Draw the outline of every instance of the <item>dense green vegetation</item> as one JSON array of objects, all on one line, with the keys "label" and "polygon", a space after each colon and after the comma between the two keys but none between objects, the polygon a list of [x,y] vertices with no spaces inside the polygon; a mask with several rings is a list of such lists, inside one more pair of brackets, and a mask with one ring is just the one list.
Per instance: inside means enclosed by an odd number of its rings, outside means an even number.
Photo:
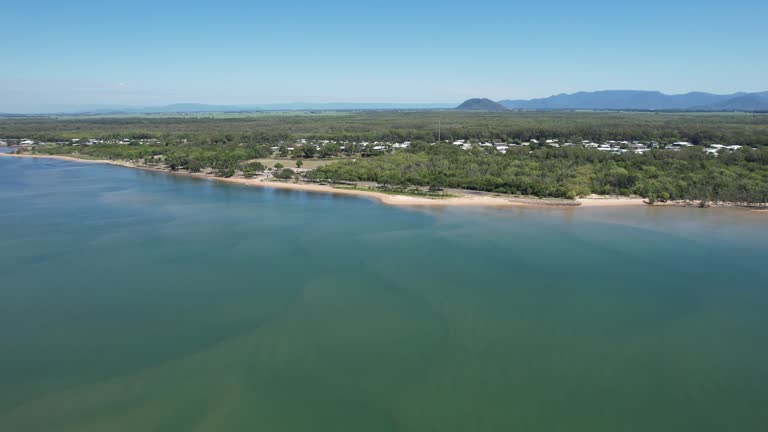
[{"label": "dense green vegetation", "polygon": [[655,151],[645,155],[629,153],[618,155],[578,148],[542,148],[532,152],[524,147],[513,148],[506,154],[486,154],[478,150],[464,151],[447,143],[374,157],[347,161],[320,167],[309,174],[313,179],[337,181],[371,181],[385,184],[459,188],[544,197],[558,197],[571,198],[593,194],[640,195],[651,200],[684,200],[731,201],[749,205],[768,202],[768,147],[756,151],[751,149],[722,154],[718,157],[706,155],[699,147],[692,147],[679,152]]},{"label": "dense green vegetation", "polygon": [[[33,138],[51,142],[84,139],[126,140],[127,144],[98,144],[90,146],[52,145],[35,147],[36,152],[122,160],[134,160],[197,172],[209,167],[216,175],[227,177],[240,172],[249,178],[266,169],[262,164],[254,165],[254,159],[280,156],[287,159],[276,168],[276,177],[294,178],[295,172],[283,168],[322,158],[347,158],[308,173],[307,179],[339,181],[370,181],[397,188],[419,187],[458,188],[545,197],[571,198],[591,194],[636,194],[654,200],[682,200],[730,201],[748,204],[768,202],[768,115],[754,114],[669,113],[521,112],[485,113],[427,111],[423,112],[375,112],[320,114],[255,114],[251,117],[219,118],[160,118],[154,117],[58,119],[41,117],[0,119],[0,138]],[[717,157],[705,154],[698,145],[679,152],[656,150],[644,155],[607,153],[579,148],[511,147],[505,155],[490,149],[462,150],[450,144],[427,145],[439,139],[443,142],[459,139],[513,142],[522,140],[556,138],[565,141],[643,140],[664,143],[682,139],[697,144],[720,143],[746,146],[733,153],[723,152]],[[411,148],[386,154],[362,143],[378,141],[413,141]],[[318,148],[295,144],[299,140],[331,140]]]},{"label": "dense green vegetation", "polygon": [[768,145],[768,115],[741,113],[632,113],[610,112],[505,112],[491,113],[444,111],[425,111],[421,112],[366,112],[302,114],[254,114],[250,117],[221,118],[209,117],[182,117],[176,118],[145,116],[122,118],[101,117],[79,118],[58,118],[40,117],[0,119],[0,138],[28,138],[54,142],[76,138],[123,139],[157,138],[165,143],[176,144],[186,139],[189,145],[276,144],[300,138],[354,141],[387,141],[420,140],[431,142],[439,139],[521,140],[551,138],[566,140],[657,140],[661,141],[688,140],[695,144],[712,142],[756,146]]}]

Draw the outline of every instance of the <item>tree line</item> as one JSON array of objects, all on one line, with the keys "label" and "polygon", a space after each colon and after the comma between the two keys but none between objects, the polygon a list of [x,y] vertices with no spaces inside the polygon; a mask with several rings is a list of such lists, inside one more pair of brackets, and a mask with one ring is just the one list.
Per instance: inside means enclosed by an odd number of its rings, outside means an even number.
[{"label": "tree line", "polygon": [[321,167],[308,174],[312,179],[327,181],[367,181],[399,186],[425,186],[435,188],[457,188],[510,194],[570,198],[592,194],[611,195],[638,195],[653,201],[677,200],[726,201],[749,205],[768,202],[768,149],[746,149],[716,157],[705,154],[700,147],[692,147],[679,152],[655,151],[643,155],[628,153],[618,155],[575,147],[567,148],[542,148],[532,152],[525,147],[510,148],[506,154],[490,154],[477,149],[465,151],[447,143],[373,157],[342,161]]},{"label": "tree line", "polygon": [[750,113],[629,113],[607,112],[520,112],[480,113],[449,111],[423,111],[419,112],[378,112],[261,114],[232,118],[202,117],[198,118],[138,116],[126,118],[100,117],[70,118],[29,117],[0,119],[0,138],[27,138],[51,142],[66,141],[72,139],[156,139],[167,145],[188,144],[198,146],[240,144],[289,144],[299,139],[318,140],[333,140],[346,142],[383,141],[398,142],[419,140],[429,142],[464,139],[514,141],[551,138],[575,142],[582,140],[657,140],[661,142],[683,140],[698,144],[718,143],[753,146],[768,146],[768,115]]}]

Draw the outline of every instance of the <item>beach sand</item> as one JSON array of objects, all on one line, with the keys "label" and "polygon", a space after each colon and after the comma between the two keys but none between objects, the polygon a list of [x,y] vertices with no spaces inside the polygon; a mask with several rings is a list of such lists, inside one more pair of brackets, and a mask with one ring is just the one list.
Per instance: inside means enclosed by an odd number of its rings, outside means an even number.
[{"label": "beach sand", "polygon": [[644,199],[639,197],[606,196],[590,195],[591,196],[579,198],[578,200],[583,207],[606,207],[629,206],[646,206],[648,205]]}]

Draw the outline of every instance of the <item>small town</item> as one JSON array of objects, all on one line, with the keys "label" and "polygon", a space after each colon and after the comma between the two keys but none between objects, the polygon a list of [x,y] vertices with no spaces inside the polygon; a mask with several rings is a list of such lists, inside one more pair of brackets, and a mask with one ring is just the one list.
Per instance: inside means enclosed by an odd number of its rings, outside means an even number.
[{"label": "small town", "polygon": [[[677,141],[666,143],[655,141],[644,141],[610,140],[598,143],[590,140],[583,140],[579,142],[562,142],[558,139],[531,139],[527,141],[514,140],[509,142],[496,141],[492,142],[469,139],[441,140],[445,143],[450,143],[464,150],[478,148],[487,152],[505,154],[510,149],[517,147],[541,148],[546,147],[557,148],[580,147],[619,155],[625,153],[644,154],[654,150],[680,151],[685,148],[697,146],[689,141]],[[286,157],[294,156],[306,156],[305,147],[312,147],[319,157],[330,157],[346,153],[380,154],[410,148],[412,141],[395,142],[379,141],[370,142],[366,141],[317,140],[299,139],[291,143],[282,142],[270,148],[274,155]],[[68,141],[46,142],[26,138],[22,139],[0,139],[0,147],[9,147],[28,148],[41,145],[80,146],[90,146],[103,144],[114,145],[155,145],[162,144],[161,140],[155,138],[135,139],[126,138],[118,139],[72,139]],[[715,157],[724,152],[734,152],[744,146],[713,143],[700,146],[704,152]],[[302,149],[301,155],[296,155],[297,149]],[[182,144],[187,140],[181,140]]]}]

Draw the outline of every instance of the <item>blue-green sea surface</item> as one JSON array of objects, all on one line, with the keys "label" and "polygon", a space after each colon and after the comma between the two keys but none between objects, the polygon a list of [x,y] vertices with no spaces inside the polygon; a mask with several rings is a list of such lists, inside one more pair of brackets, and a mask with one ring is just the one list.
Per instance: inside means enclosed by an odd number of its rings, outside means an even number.
[{"label": "blue-green sea surface", "polygon": [[110,166],[47,160],[0,158],[0,432],[124,431],[415,431],[613,431],[767,431],[768,419],[768,215],[734,210],[663,208],[565,209],[405,209],[385,206],[368,199],[245,187]]}]

